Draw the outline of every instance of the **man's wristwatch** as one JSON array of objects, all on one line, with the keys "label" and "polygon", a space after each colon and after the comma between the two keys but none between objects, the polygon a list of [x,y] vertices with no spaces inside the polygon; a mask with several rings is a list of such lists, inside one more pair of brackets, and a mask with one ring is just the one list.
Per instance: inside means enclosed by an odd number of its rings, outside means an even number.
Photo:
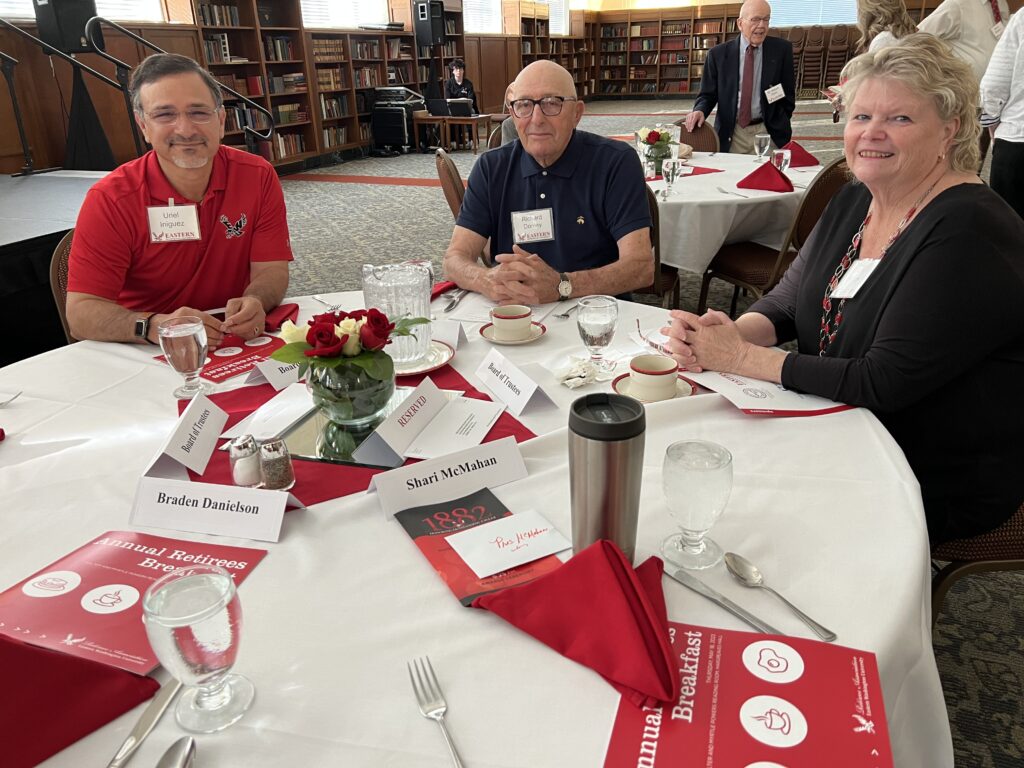
[{"label": "man's wristwatch", "polygon": [[564,301],[569,299],[572,293],[572,285],[567,274],[562,271],[559,275],[560,281],[558,285],[558,301]]},{"label": "man's wristwatch", "polygon": [[136,319],[134,325],[134,334],[135,338],[151,343],[148,338],[151,318],[158,313],[150,313],[150,314]]}]

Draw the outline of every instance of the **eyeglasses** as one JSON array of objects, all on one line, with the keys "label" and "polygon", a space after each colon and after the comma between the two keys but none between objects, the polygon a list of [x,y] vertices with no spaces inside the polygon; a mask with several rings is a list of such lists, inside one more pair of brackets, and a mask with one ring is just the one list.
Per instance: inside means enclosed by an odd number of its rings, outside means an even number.
[{"label": "eyeglasses", "polygon": [[[219,107],[213,110],[205,109],[198,109],[188,110],[184,113],[190,122],[197,124],[205,124],[210,122],[214,117],[219,109]],[[148,118],[155,123],[163,125],[169,125],[177,123],[182,113],[175,111],[166,110],[168,111],[158,111],[147,115]]]},{"label": "eyeglasses", "polygon": [[509,103],[513,115],[518,118],[530,118],[533,114],[535,105],[539,105],[543,115],[550,117],[558,116],[561,112],[565,101],[578,101],[575,97],[548,96],[540,99],[518,99]]},{"label": "eyeglasses", "polygon": [[770,23],[770,16],[763,16],[759,17],[755,16],[756,17],[750,17],[745,20],[749,22],[754,25],[766,24],[766,25]]}]

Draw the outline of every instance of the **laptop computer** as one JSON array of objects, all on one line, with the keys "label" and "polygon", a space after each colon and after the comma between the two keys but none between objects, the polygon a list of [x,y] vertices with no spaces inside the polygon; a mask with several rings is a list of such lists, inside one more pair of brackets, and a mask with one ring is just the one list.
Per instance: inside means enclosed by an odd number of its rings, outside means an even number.
[{"label": "laptop computer", "polygon": [[446,99],[428,98],[426,101],[426,108],[431,116],[449,116],[450,114],[448,103]]},{"label": "laptop computer", "polygon": [[455,116],[468,117],[473,115],[473,103],[472,99],[466,98],[459,98],[457,99],[447,99],[447,105],[449,110],[448,114]]}]

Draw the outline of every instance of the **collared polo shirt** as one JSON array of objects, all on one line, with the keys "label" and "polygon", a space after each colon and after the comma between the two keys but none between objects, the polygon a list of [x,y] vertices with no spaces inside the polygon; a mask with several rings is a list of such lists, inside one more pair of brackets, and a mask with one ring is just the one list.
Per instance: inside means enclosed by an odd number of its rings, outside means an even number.
[{"label": "collared polo shirt", "polygon": [[524,250],[537,254],[556,271],[572,271],[596,268],[616,262],[619,258],[617,241],[635,230],[652,227],[642,167],[632,145],[576,130],[562,156],[549,168],[543,168],[525,151],[521,142],[516,141],[484,153],[473,167],[457,224],[491,239],[491,254],[511,253],[513,244],[512,212],[551,208],[555,240],[530,243]]},{"label": "collared polo shirt", "polygon": [[282,189],[273,167],[261,157],[222,145],[215,156],[207,191],[197,206],[201,240],[150,243],[147,207],[166,206],[172,197],[177,205],[188,204],[166,179],[154,151],[121,166],[91,187],[79,213],[69,260],[68,290],[102,297],[134,311],[171,312],[184,306],[200,310],[223,308],[229,299],[241,296],[250,279],[250,262],[292,261]]}]

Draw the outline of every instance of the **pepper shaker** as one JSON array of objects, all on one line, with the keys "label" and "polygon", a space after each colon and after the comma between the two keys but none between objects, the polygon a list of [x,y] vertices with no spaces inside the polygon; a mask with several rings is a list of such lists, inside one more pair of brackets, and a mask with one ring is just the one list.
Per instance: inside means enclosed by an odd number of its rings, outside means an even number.
[{"label": "pepper shaker", "polygon": [[236,485],[244,487],[258,487],[262,481],[261,474],[259,449],[254,438],[250,435],[242,435],[231,442],[229,449],[229,456],[233,481]]},{"label": "pepper shaker", "polygon": [[260,449],[260,466],[264,489],[272,490],[288,490],[295,485],[295,477],[291,458],[286,443],[281,439],[274,439],[263,443]]}]

